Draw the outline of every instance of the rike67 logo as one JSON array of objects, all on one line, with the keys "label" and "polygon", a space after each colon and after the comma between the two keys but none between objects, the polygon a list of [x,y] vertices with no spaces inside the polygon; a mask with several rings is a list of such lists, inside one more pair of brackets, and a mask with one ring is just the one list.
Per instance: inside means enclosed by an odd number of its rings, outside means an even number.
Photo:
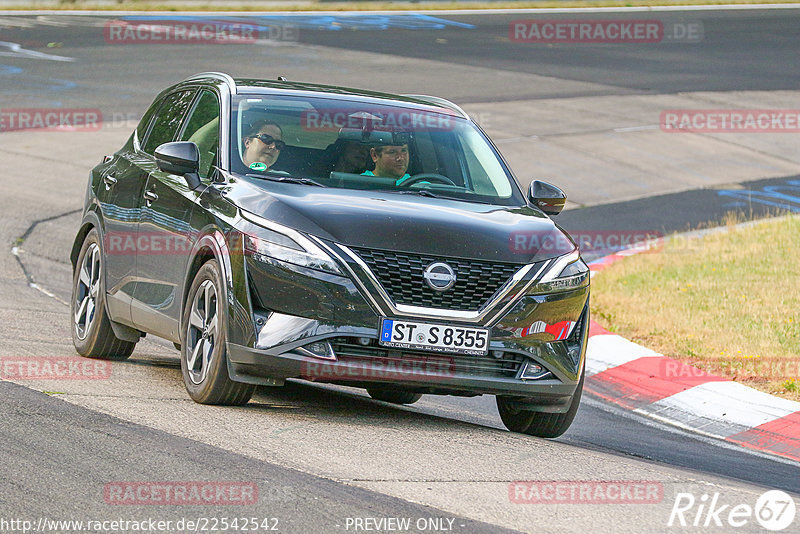
[{"label": "rike67 logo", "polygon": [[785,492],[778,490],[772,490],[764,493],[757,499],[754,506],[743,503],[733,504],[723,502],[718,492],[711,495],[705,493],[698,498],[693,493],[683,492],[677,494],[667,523],[668,527],[676,526],[683,527],[715,527],[738,528],[751,524],[754,519],[761,527],[770,531],[782,531],[792,525],[796,514],[796,507],[792,498]]}]

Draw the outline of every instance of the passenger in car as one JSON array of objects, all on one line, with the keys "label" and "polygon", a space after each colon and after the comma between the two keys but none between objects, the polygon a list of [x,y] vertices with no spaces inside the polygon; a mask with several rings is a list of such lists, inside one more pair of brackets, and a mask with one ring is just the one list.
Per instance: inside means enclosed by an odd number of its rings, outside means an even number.
[{"label": "passenger in car", "polygon": [[365,171],[367,159],[369,155],[369,150],[367,146],[355,141],[342,141],[339,150],[339,155],[334,165],[332,170],[336,172],[343,172],[355,174],[359,174]]},{"label": "passenger in car", "polygon": [[375,146],[370,149],[370,155],[375,165],[374,171],[367,171],[361,174],[367,176],[389,177],[397,179],[396,185],[400,185],[404,181],[411,177],[407,172],[410,160],[408,144],[401,145],[391,145]]},{"label": "passenger in car", "polygon": [[251,126],[243,140],[244,148],[242,159],[246,166],[251,169],[261,171],[269,170],[275,163],[286,145],[282,140],[282,131],[279,125],[273,121],[266,119],[262,119],[257,121]]}]

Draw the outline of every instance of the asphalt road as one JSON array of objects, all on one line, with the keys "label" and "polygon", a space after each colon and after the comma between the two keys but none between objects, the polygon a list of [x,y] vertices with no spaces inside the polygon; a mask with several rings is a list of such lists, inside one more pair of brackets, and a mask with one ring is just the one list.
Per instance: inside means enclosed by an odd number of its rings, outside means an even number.
[{"label": "asphalt road", "polygon": [[[246,409],[221,409],[196,405],[186,398],[175,353],[169,344],[149,339],[141,343],[130,362],[116,363],[108,381],[57,382],[0,383],[4,400],[0,408],[0,516],[63,519],[217,516],[226,511],[207,507],[114,507],[103,500],[103,487],[111,481],[184,480],[248,480],[258,485],[260,499],[245,514],[278,518],[282,532],[332,532],[348,530],[347,517],[452,518],[455,531],[478,532],[506,527],[522,531],[663,532],[676,493],[715,488],[730,502],[751,502],[768,487],[800,494],[799,465],[750,452],[664,426],[587,397],[570,432],[556,441],[535,440],[503,431],[491,398],[464,399],[427,397],[412,407],[400,408],[373,401],[356,390],[293,383],[280,390],[262,389]],[[515,118],[495,104],[523,100],[576,102],[582,98],[609,98],[628,106],[644,95],[669,104],[675,93],[713,94],[721,102],[742,91],[778,92],[796,89],[800,68],[796,33],[799,11],[661,14],[664,21],[702,22],[704,37],[701,42],[637,45],[521,45],[508,42],[508,23],[519,16],[450,16],[367,19],[321,17],[280,22],[300,30],[294,39],[269,39],[257,46],[112,45],[103,38],[104,19],[66,17],[0,18],[0,109],[64,107],[100,108],[108,124],[100,133],[0,132],[0,151],[6,172],[0,207],[0,233],[8,248],[23,235],[21,262],[6,252],[0,259],[0,356],[72,356],[68,327],[69,269],[65,261],[89,167],[121,144],[141,112],[160,89],[195,72],[220,69],[235,75],[276,76],[394,91],[434,93],[490,113],[492,137],[511,140]],[[600,198],[575,194],[582,208],[569,210],[556,219],[569,230],[682,230],[722,219],[732,209],[746,218],[798,210],[796,140],[771,143],[783,148],[774,162],[753,164],[755,180],[734,180],[722,172],[676,189],[657,183],[658,167],[651,167],[635,182],[646,186],[634,201],[622,181]],[[512,480],[660,480],[665,488],[663,502],[656,505],[516,505],[508,502],[508,485]],[[609,129],[609,124],[590,119],[580,132]],[[602,189],[604,177],[587,175],[585,184]],[[29,287],[31,281],[41,285],[51,297]]]},{"label": "asphalt road", "polygon": [[[426,59],[432,59],[508,72],[524,72],[548,77],[610,86],[609,94],[668,93],[694,91],[728,91],[796,89],[800,76],[800,58],[796,53],[797,44],[793,34],[796,14],[782,11],[731,12],[710,11],[622,14],[617,13],[584,15],[546,14],[524,15],[516,13],[488,17],[483,15],[450,15],[445,19],[474,27],[470,29],[449,26],[423,36],[392,29],[374,31],[357,40],[342,37],[342,32],[307,31],[301,32],[301,41],[352,50],[370,51]],[[522,43],[509,40],[509,24],[522,20],[554,21],[565,20],[653,20],[664,24],[665,35],[673,34],[673,39],[657,43],[622,43],[600,44],[558,43]],[[533,98],[580,96],[580,91],[543,91],[537,86],[517,87],[516,97]]]},{"label": "asphalt road", "polygon": [[[24,518],[38,524],[38,518],[87,520],[111,517],[122,520],[137,521],[156,515],[159,521],[172,521],[175,527],[188,513],[176,506],[160,506],[155,514],[145,505],[120,505],[109,515],[109,506],[115,506],[112,495],[104,496],[104,486],[115,481],[246,481],[257,486],[253,494],[261,497],[247,509],[247,517],[255,517],[282,532],[312,532],[345,526],[347,517],[446,517],[440,510],[413,503],[256,460],[201,443],[77,407],[41,393],[9,382],[0,382],[0,395],[5,399],[0,409],[0,448],[14,460],[4,460],[2,503],[3,519]],[[508,532],[496,526],[448,515],[457,529],[467,532]],[[220,516],[219,504],[191,506],[191,518]]]}]

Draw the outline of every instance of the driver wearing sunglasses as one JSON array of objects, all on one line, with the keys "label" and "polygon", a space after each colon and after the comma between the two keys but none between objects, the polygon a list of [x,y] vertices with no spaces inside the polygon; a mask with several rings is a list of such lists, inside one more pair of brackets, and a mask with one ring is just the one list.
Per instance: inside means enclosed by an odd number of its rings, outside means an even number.
[{"label": "driver wearing sunglasses", "polygon": [[261,119],[253,124],[244,139],[244,151],[242,157],[243,161],[248,168],[259,171],[265,171],[270,169],[277,160],[286,145],[282,138],[282,131],[279,125],[273,121],[265,119]]}]

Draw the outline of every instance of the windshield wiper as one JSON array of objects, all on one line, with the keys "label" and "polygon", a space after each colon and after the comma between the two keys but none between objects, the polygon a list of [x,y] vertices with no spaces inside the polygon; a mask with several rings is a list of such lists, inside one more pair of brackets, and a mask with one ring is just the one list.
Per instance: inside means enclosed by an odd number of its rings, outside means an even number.
[{"label": "windshield wiper", "polygon": [[259,179],[264,179],[276,182],[293,183],[322,187],[326,187],[326,186],[309,178],[288,176],[282,173],[275,172],[271,174],[268,170],[265,174],[246,174],[246,176]]},{"label": "windshield wiper", "polygon": [[423,189],[415,190],[406,190],[402,191],[392,190],[381,190],[384,191],[402,194],[412,194],[432,198],[453,200],[489,205],[495,205],[491,202],[483,201],[468,197],[460,197],[448,195],[439,195],[435,194],[429,190]]},{"label": "windshield wiper", "polygon": [[412,194],[432,198],[442,198],[428,190],[422,189],[418,190],[411,190],[395,191],[397,190],[391,191],[401,194]]}]

